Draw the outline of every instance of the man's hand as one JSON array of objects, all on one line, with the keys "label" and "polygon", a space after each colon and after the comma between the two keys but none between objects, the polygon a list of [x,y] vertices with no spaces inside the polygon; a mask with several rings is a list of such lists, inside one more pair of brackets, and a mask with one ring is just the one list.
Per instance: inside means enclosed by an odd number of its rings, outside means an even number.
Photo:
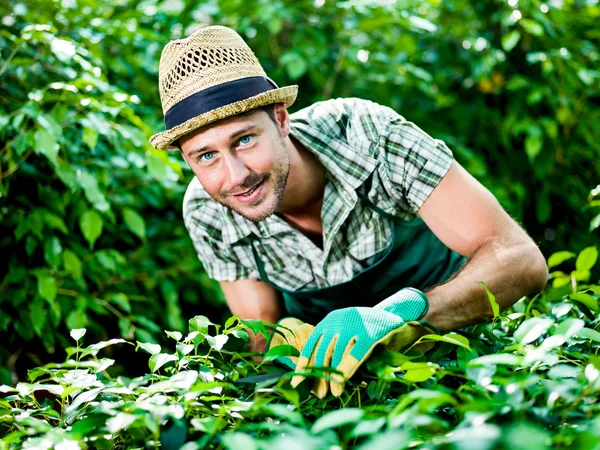
[{"label": "man's hand", "polygon": [[[426,296],[418,291],[406,289],[398,293],[396,299],[382,302],[381,307],[351,307],[332,311],[317,325],[304,346],[296,367],[295,372],[304,372],[307,367],[328,367],[340,371],[343,375],[333,373],[329,375],[332,380],[322,378],[317,380],[312,390],[318,398],[325,398],[330,387],[333,395],[339,397],[343,391],[345,383],[371,354],[376,345],[383,344],[397,350],[408,347],[425,334],[434,333],[433,327],[429,328],[417,321],[427,312],[428,306]],[[305,376],[297,375],[292,378],[291,385],[295,387],[304,380]]]}]

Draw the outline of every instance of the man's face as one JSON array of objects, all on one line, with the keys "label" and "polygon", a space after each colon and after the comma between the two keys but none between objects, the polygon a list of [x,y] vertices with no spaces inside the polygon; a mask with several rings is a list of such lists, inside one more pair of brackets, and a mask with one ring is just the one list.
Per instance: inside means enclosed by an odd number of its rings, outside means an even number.
[{"label": "man's face", "polygon": [[218,202],[254,222],[263,220],[277,211],[285,190],[289,171],[289,156],[282,129],[287,134],[285,123],[287,115],[284,107],[276,106],[277,125],[272,121],[266,112],[258,111],[251,114],[229,118],[207,126],[182,139],[181,146],[183,156],[209,195]]}]

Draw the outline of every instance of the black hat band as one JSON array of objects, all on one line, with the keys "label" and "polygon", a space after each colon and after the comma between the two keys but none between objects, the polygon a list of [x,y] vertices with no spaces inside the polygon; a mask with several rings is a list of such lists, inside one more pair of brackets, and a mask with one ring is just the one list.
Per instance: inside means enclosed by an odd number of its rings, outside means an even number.
[{"label": "black hat band", "polygon": [[264,77],[257,76],[244,78],[216,85],[198,92],[190,96],[179,102],[167,111],[164,119],[167,130],[177,126],[191,119],[200,115],[233,103],[244,100],[270,90],[277,89],[277,85],[270,80]]}]

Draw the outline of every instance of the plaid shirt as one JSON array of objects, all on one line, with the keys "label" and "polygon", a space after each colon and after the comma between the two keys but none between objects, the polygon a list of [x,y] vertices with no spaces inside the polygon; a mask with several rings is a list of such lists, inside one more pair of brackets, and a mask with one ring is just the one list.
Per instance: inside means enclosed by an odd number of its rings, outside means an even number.
[{"label": "plaid shirt", "polygon": [[271,282],[286,290],[304,290],[336,285],[347,281],[372,264],[375,255],[391,243],[393,223],[359,200],[358,193],[386,212],[405,220],[414,220],[421,206],[449,169],[453,161],[452,153],[442,141],[436,140],[389,108],[365,100],[351,98],[332,100],[316,103],[291,115],[291,134],[319,159],[327,171],[322,212],[323,250],[275,214],[259,223],[253,223],[212,200],[196,178],[192,180],[185,195],[183,207],[185,223],[199,257],[210,278],[222,281],[246,279],[260,279],[250,242],[257,239],[256,248]]}]

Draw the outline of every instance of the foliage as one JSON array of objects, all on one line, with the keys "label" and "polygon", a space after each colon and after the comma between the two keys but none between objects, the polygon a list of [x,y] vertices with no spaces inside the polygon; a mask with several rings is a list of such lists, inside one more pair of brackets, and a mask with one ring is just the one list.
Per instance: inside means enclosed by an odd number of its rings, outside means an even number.
[{"label": "foliage", "polygon": [[[49,354],[69,344],[62,329],[88,327],[97,339],[116,334],[131,339],[135,337],[150,342],[161,338],[161,329],[185,330],[182,307],[220,300],[212,284],[202,272],[181,222],[179,207],[184,190],[182,161],[151,148],[146,142],[151,130],[140,106],[140,97],[110,82],[116,71],[114,62],[104,57],[105,48],[98,44],[110,33],[104,45],[115,45],[119,39],[130,39],[131,32],[126,29],[106,28],[102,21],[73,33],[61,25],[79,25],[77,8],[57,16],[55,24],[26,25],[24,19],[34,16],[21,6],[14,10],[18,23],[0,32],[0,46],[4,56],[2,87],[0,126],[2,153],[0,250],[5,257],[0,265],[3,275],[0,300],[1,361],[6,361],[11,353],[17,356],[25,349],[24,344],[38,339]],[[4,381],[10,381],[6,369],[2,369]],[[207,299],[198,293],[204,287]]]},{"label": "foliage", "polygon": [[[434,136],[446,140],[460,162],[496,195],[502,204],[525,226],[547,255],[559,249],[585,248],[599,236],[598,194],[600,110],[593,107],[599,96],[597,1],[566,0],[543,3],[536,0],[478,2],[425,0],[380,1],[264,0],[245,2],[238,0],[183,1],[135,0],[10,0],[0,5],[0,225],[0,332],[0,379],[7,383],[23,379],[25,367],[45,362],[49,354],[69,346],[68,329],[87,327],[87,339],[104,340],[113,335],[148,342],[165,342],[161,329],[185,331],[185,319],[200,312],[215,320],[224,311],[220,294],[202,271],[179,216],[182,194],[191,175],[179,157],[152,150],[146,142],[149,135],[163,128],[156,80],[160,50],[167,41],[188,35],[199,26],[216,23],[232,26],[247,39],[268,72],[280,85],[299,83],[301,95],[293,110],[322,99],[339,96],[360,96],[391,106]],[[135,372],[135,364],[119,357],[120,370]]]},{"label": "foliage", "polygon": [[324,448],[396,449],[414,448],[445,449],[537,449],[564,448],[587,450],[600,449],[600,357],[597,353],[600,337],[598,316],[600,285],[589,283],[590,269],[597,263],[598,251],[592,246],[575,255],[564,252],[552,255],[548,265],[574,270],[554,273],[552,286],[534,297],[522,299],[511,311],[499,315],[490,323],[451,334],[424,336],[422,340],[435,339],[439,344],[427,355],[409,349],[405,354],[382,350],[372,356],[339,399],[331,396],[319,400],[307,392],[310,378],[295,389],[290,388],[291,371],[272,378],[280,369],[268,363],[283,353],[292,354],[293,347],[271,349],[259,365],[244,350],[248,336],[247,329],[268,331],[260,321],[241,321],[233,315],[222,327],[201,315],[189,320],[189,333],[165,332],[171,340],[167,348],[156,344],[136,342],[135,350],[147,353],[149,373],[138,378],[114,377],[110,374],[114,360],[103,355],[115,346],[127,346],[132,352],[135,344],[119,338],[84,346],[85,328],[70,331],[77,346],[68,348],[66,363],[46,365],[29,371],[29,383],[0,387],[6,398],[0,399],[0,448],[99,448],[235,449]]}]

